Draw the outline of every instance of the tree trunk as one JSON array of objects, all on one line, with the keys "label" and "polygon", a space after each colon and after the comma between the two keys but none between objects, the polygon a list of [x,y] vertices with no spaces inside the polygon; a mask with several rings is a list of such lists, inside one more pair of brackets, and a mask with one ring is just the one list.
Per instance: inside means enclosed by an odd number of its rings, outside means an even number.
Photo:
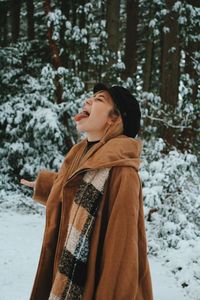
[{"label": "tree trunk", "polygon": [[[145,37],[146,42],[145,45],[146,45],[145,50],[145,62],[143,68],[143,91],[150,91],[151,87],[151,76],[152,72],[153,54],[154,44],[152,38],[151,39],[152,27],[151,29],[148,25],[146,32],[145,30],[146,39]],[[149,9],[149,17],[150,21],[152,19],[154,14],[152,6],[152,4]]]},{"label": "tree trunk", "polygon": [[187,3],[191,5],[196,7],[200,7],[200,1],[198,0],[186,0]]},{"label": "tree trunk", "polygon": [[197,51],[199,52],[200,48],[198,43],[193,41],[189,41],[187,46],[186,49],[186,56],[185,69],[185,73],[189,74],[190,78],[191,79],[195,82],[194,83],[192,87],[192,103],[193,101],[193,104],[196,99],[198,91],[198,83],[197,83],[199,76],[193,65],[194,64],[193,59],[194,55],[193,53]]},{"label": "tree trunk", "polygon": [[12,42],[16,43],[19,37],[20,25],[20,14],[21,4],[21,0],[11,0],[11,26],[12,38]]},{"label": "tree trunk", "polygon": [[[64,35],[65,33],[65,22],[64,20],[61,26],[60,35],[60,45],[62,49],[62,52],[60,57],[62,66],[66,68],[70,67],[69,66],[69,61],[68,56],[66,50],[67,50],[67,46]],[[68,1],[70,0],[61,0],[61,8],[62,14],[67,18],[65,19],[69,20],[70,16],[69,14],[71,6],[71,2]]]},{"label": "tree trunk", "polygon": [[[161,77],[160,94],[162,102],[170,105],[170,114],[172,115],[175,108],[176,108],[178,100],[178,92],[180,72],[179,68],[180,56],[179,33],[178,14],[172,10],[173,5],[175,4],[176,0],[166,0],[166,7],[169,12],[165,17],[163,26],[161,34],[161,67],[160,73]],[[176,136],[176,129],[169,127],[161,126],[159,129],[161,136],[164,140],[169,146],[174,145],[179,146],[179,140]],[[168,30],[167,32],[163,32],[163,29]]]},{"label": "tree trunk", "polygon": [[151,75],[152,69],[153,51],[153,46],[154,48],[153,41],[149,39],[148,39],[146,43],[146,49],[145,62],[143,70],[143,90],[148,92],[149,90],[150,92],[151,84]]},{"label": "tree trunk", "polygon": [[28,32],[28,38],[29,40],[33,40],[35,37],[34,20],[34,5],[33,0],[26,0],[27,10],[27,16]]},{"label": "tree trunk", "polygon": [[[85,68],[85,58],[86,48],[86,44],[82,44],[81,46],[80,57],[80,70],[82,74],[80,75],[84,77],[86,76],[84,76]],[[83,11],[79,17],[79,25],[80,29],[86,28],[85,27],[85,23],[86,25],[85,18],[85,12]],[[86,4],[86,0],[81,0],[80,3],[83,7]]]},{"label": "tree trunk", "polygon": [[[79,4],[77,0],[72,0],[71,3],[72,14],[71,17],[72,25],[73,27],[77,25],[77,15],[76,11],[78,7]],[[75,61],[73,60],[71,60],[69,66],[70,67],[76,72],[77,72],[77,66]],[[72,54],[76,52],[74,41],[70,46],[69,52],[70,50]]]},{"label": "tree trunk", "polygon": [[166,5],[169,12],[165,18],[164,25],[165,27],[169,28],[169,32],[166,33],[162,32],[161,45],[162,52],[161,55],[161,85],[160,94],[163,102],[170,104],[175,108],[178,100],[178,91],[180,71],[179,72],[180,50],[178,33],[179,35],[178,17],[176,13],[172,11],[172,7],[177,0],[166,0]]},{"label": "tree trunk", "polygon": [[64,16],[68,19],[69,19],[69,13],[71,6],[71,4],[69,0],[61,0],[61,10]]},{"label": "tree trunk", "polygon": [[[51,25],[48,29],[47,35],[49,43],[51,55],[52,63],[56,70],[57,69],[61,66],[61,62],[59,54],[59,49],[56,43],[52,38],[53,30],[53,25]],[[56,97],[56,103],[60,103],[63,101],[62,98],[62,94],[63,90],[61,85],[59,81],[59,77],[57,76],[55,77],[55,81],[56,93],[55,91]],[[44,0],[44,6],[45,14],[48,15],[51,11],[51,9],[50,0]]]},{"label": "tree trunk", "polygon": [[[94,79],[98,82],[100,82],[102,77],[102,73],[104,72],[104,66],[101,64],[100,63],[97,71],[96,73],[95,71],[95,77],[94,75],[93,79],[96,78]],[[106,6],[105,2],[102,1],[101,4],[101,13],[100,15],[102,19],[106,19]],[[104,43],[102,36],[100,39],[99,52],[100,56],[102,56],[105,54],[103,53]]]},{"label": "tree trunk", "polygon": [[4,47],[7,46],[8,30],[8,3],[6,2],[0,2],[0,45]]},{"label": "tree trunk", "polygon": [[169,28],[169,32],[162,32],[161,41],[162,46],[161,61],[161,85],[160,94],[163,102],[170,104],[175,108],[178,100],[178,95],[179,79],[180,73],[179,69],[180,53],[179,38],[178,36],[179,32],[178,17],[176,13],[172,11],[172,7],[177,0],[166,0],[166,5],[169,12],[166,16],[164,22],[165,27]]},{"label": "tree trunk", "polygon": [[[56,43],[52,38],[53,30],[53,26],[51,23],[51,25],[48,29],[47,35],[49,43],[51,54],[52,59],[52,63],[55,69],[56,69],[61,66],[61,60],[59,54],[59,49]],[[62,95],[63,91],[62,86],[59,81],[59,76],[56,76],[55,79],[54,83],[56,88],[56,103],[60,103],[63,102]],[[44,0],[44,6],[45,14],[48,15],[51,11],[51,7],[50,0]],[[70,116],[66,113],[64,118],[63,123],[69,132],[69,125],[68,120]],[[73,144],[72,140],[69,135],[66,140],[66,144],[69,150],[73,145]]]},{"label": "tree trunk", "polygon": [[108,35],[108,48],[111,52],[115,54],[115,57],[110,59],[109,65],[112,65],[115,61],[116,63],[117,56],[117,52],[119,48],[119,29],[120,9],[120,0],[107,0],[106,17],[106,28]]},{"label": "tree trunk", "polygon": [[[196,105],[196,101],[198,92],[198,81],[199,75],[197,70],[195,70],[194,65],[193,56],[194,58],[194,52],[198,51],[199,53],[199,43],[194,41],[189,41],[185,51],[186,55],[185,66],[185,73],[189,74],[190,78],[194,82],[191,88],[192,88],[191,102]],[[195,140],[199,139],[198,138],[199,132],[197,131],[199,127],[200,123],[199,121],[199,117],[195,111],[196,115],[196,118],[192,120],[191,125],[192,128],[184,129],[181,134],[182,149],[187,149],[188,145],[188,141]]]},{"label": "tree trunk", "polygon": [[132,77],[135,72],[136,72],[137,68],[137,35],[138,15],[138,0],[127,0],[126,10],[127,14],[126,36],[125,55],[125,70],[122,75],[123,79],[127,79],[128,77]]},{"label": "tree trunk", "polygon": [[72,0],[71,4],[72,2],[72,26],[75,26],[77,23],[77,15],[76,11],[77,7],[78,7],[77,2],[76,0]]}]

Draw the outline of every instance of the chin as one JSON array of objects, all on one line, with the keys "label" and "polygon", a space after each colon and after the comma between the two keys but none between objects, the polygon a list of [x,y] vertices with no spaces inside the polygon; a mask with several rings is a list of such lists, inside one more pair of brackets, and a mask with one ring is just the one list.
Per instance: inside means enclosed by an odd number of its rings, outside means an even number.
[{"label": "chin", "polygon": [[85,132],[84,126],[82,126],[82,125],[77,123],[76,128],[78,132]]}]

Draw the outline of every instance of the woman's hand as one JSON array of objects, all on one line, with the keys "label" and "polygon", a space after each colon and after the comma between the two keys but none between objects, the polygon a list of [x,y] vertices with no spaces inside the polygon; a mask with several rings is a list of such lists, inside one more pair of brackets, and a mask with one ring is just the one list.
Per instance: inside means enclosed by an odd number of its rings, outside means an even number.
[{"label": "woman's hand", "polygon": [[36,181],[29,181],[22,178],[20,181],[20,183],[26,186],[30,187],[34,189]]}]

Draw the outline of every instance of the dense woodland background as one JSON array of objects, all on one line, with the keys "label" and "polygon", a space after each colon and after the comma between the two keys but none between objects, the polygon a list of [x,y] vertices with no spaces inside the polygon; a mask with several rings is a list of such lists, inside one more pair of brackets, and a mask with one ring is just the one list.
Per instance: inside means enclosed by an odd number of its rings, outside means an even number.
[{"label": "dense woodland background", "polygon": [[72,116],[82,107],[83,100],[92,93],[93,85],[99,81],[109,84],[120,84],[128,88],[138,99],[142,113],[141,129],[138,136],[144,143],[140,174],[142,179],[144,200],[145,217],[148,234],[149,253],[161,258],[165,266],[169,266],[176,279],[178,285],[185,290],[190,299],[199,299],[200,273],[199,265],[200,257],[199,245],[200,233],[200,171],[199,167],[200,141],[200,20],[200,0],[185,0],[181,1],[171,0],[54,0],[25,0],[0,0],[0,131],[1,138],[0,159],[1,178],[0,183],[0,209],[22,211],[26,213],[40,212],[40,207],[31,200],[32,191],[18,183],[22,177],[33,181],[40,169],[58,170],[65,156],[72,145],[80,140],[81,136],[77,134]]},{"label": "dense woodland background", "polygon": [[200,54],[200,4],[198,0],[189,0],[185,1],[167,0],[142,1],[138,0],[91,0],[59,0],[55,1],[13,0],[8,1],[0,0],[0,82],[1,100],[0,117],[1,133],[1,167],[8,183],[11,177],[15,184],[23,176],[31,177],[42,167],[57,168],[70,147],[79,140],[72,116],[81,107],[83,99],[91,93],[93,85],[99,81],[111,84],[121,84],[130,89],[140,102],[142,113],[142,121],[139,136],[147,142],[160,139],[165,145],[162,150],[164,154],[173,149],[185,153],[199,154],[200,136],[199,132],[200,108],[200,66],[199,62]]}]

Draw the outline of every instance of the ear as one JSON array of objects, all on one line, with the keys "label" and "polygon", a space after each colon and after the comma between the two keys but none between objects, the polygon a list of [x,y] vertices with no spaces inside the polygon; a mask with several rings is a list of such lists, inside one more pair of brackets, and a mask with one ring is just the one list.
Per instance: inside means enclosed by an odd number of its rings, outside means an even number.
[{"label": "ear", "polygon": [[107,122],[108,125],[112,125],[114,123],[112,122]]},{"label": "ear", "polygon": [[108,114],[108,119],[107,123],[110,125],[116,122],[116,120],[120,117],[121,119],[121,116],[117,115],[114,111],[115,110],[111,109],[110,110]]},{"label": "ear", "polygon": [[115,124],[115,121],[120,117],[118,116],[113,116],[111,117],[110,118],[108,122],[107,120],[107,124],[112,125],[114,122]]},{"label": "ear", "polygon": [[113,115],[110,115],[108,118],[107,123],[108,125],[112,125],[114,123],[115,119]]}]

